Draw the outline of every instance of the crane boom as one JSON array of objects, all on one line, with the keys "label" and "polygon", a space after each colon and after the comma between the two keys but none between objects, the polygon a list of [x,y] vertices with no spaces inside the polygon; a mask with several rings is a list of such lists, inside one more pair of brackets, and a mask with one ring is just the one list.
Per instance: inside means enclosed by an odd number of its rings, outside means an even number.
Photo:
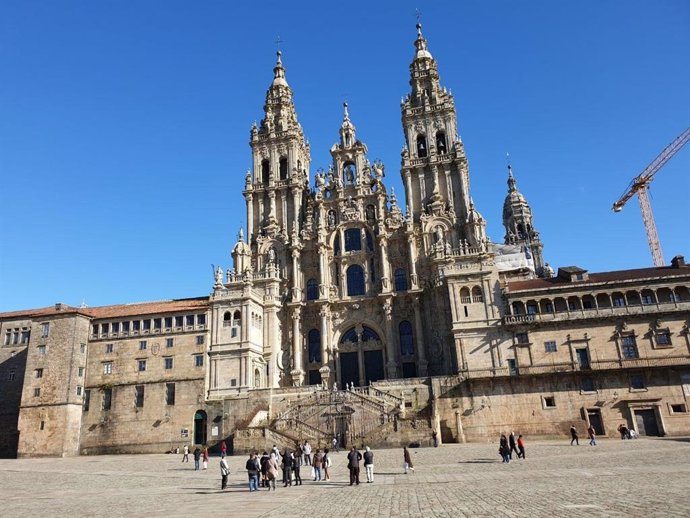
[{"label": "crane boom", "polygon": [[649,244],[655,266],[664,266],[662,251],[648,195],[649,184],[653,180],[654,176],[690,139],[690,126],[661,152],[644,170],[641,174],[634,178],[624,193],[613,205],[612,210],[619,213],[630,198],[637,194]]}]

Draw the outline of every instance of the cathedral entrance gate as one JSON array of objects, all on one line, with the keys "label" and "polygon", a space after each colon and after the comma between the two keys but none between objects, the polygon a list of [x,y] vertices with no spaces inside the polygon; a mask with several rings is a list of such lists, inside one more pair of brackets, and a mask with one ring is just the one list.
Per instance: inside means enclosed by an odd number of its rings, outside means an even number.
[{"label": "cathedral entrance gate", "polygon": [[207,426],[207,413],[203,410],[197,410],[194,417],[194,445],[202,445],[206,444],[207,432],[206,430]]},{"label": "cathedral entrance gate", "polygon": [[379,336],[373,329],[362,325],[358,325],[346,331],[342,336],[339,343],[339,358],[340,376],[339,383],[341,388],[346,389],[348,385],[361,386],[367,385],[372,381],[377,381],[385,378],[384,365],[384,345]]},{"label": "cathedral entrance gate", "polygon": [[360,386],[359,379],[359,370],[357,352],[340,352],[340,367],[341,385],[343,389],[352,382],[356,386]]},{"label": "cathedral entrance gate", "polygon": [[367,386],[370,382],[384,379],[384,364],[382,351],[379,350],[375,351],[364,351],[364,358],[366,379]]}]

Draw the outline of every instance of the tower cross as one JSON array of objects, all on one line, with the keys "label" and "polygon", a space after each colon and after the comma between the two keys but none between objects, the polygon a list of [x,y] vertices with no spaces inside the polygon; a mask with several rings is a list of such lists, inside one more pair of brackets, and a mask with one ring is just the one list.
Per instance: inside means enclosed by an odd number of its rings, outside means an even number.
[{"label": "tower cross", "polygon": [[276,44],[277,50],[278,51],[280,52],[281,48],[280,48],[282,43],[284,42],[280,36],[279,34],[274,42]]}]

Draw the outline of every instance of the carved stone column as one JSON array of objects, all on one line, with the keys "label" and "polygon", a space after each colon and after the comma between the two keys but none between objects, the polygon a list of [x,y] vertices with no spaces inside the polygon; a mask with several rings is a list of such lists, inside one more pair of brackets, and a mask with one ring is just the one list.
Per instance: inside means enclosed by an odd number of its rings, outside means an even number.
[{"label": "carved stone column", "polygon": [[254,217],[253,210],[253,193],[246,193],[247,217],[247,237],[249,242],[251,243],[251,239],[253,234],[253,221]]},{"label": "carved stone column", "polygon": [[321,324],[321,339],[320,343],[321,347],[321,356],[322,366],[319,370],[323,382],[330,386],[331,381],[330,377],[331,369],[331,358],[330,339],[331,333],[329,327],[329,318],[330,314],[327,306],[323,305],[319,313]]},{"label": "carved stone column", "polygon": [[410,280],[412,289],[418,289],[418,278],[416,268],[416,248],[414,236],[411,232],[407,234],[408,240],[408,250],[409,262]]},{"label": "carved stone column", "polygon": [[392,326],[392,306],[391,299],[387,298],[383,306],[385,314],[386,353],[387,359],[387,379],[394,379],[398,377],[398,370],[399,364],[396,352],[397,350],[396,344],[394,338]]},{"label": "carved stone column", "polygon": [[268,195],[269,195],[269,212],[268,219],[270,223],[274,222],[276,219],[276,210],[275,195],[275,191],[271,190]]},{"label": "carved stone column", "polygon": [[294,386],[302,386],[304,379],[304,373],[302,367],[302,344],[300,328],[300,307],[294,309],[292,316],[293,328],[293,370],[291,371],[291,375]]},{"label": "carved stone column", "polygon": [[426,359],[424,338],[422,326],[422,320],[421,315],[420,302],[418,298],[414,298],[415,327],[417,348],[417,359],[419,370],[419,376],[426,376],[428,364]]},{"label": "carved stone column", "polygon": [[380,251],[382,274],[381,279],[382,289],[382,293],[386,293],[390,292],[391,284],[390,265],[389,265],[387,248],[388,246],[387,238],[385,236],[380,238]]},{"label": "carved stone column", "polygon": [[299,268],[299,263],[300,251],[298,247],[293,247],[292,252],[292,301],[299,301],[302,299],[301,294],[300,271]]},{"label": "carved stone column", "polygon": [[323,244],[319,244],[318,250],[319,258],[319,282],[318,286],[319,290],[319,298],[322,299],[326,298],[327,288],[327,280],[326,271],[327,269],[326,252],[325,246]]}]

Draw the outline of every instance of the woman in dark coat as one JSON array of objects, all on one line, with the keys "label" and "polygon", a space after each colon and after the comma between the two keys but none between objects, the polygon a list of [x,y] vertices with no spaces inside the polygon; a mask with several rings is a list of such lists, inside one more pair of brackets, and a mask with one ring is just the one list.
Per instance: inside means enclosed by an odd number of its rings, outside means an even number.
[{"label": "woman in dark coat", "polygon": [[406,474],[408,473],[408,469],[412,471],[414,474],[415,470],[413,464],[411,460],[410,454],[406,447],[404,447],[404,452],[403,450],[404,458],[404,473]]},{"label": "woman in dark coat", "polygon": [[499,449],[499,453],[503,459],[503,463],[510,463],[510,448],[507,437],[503,433],[500,438]]}]

